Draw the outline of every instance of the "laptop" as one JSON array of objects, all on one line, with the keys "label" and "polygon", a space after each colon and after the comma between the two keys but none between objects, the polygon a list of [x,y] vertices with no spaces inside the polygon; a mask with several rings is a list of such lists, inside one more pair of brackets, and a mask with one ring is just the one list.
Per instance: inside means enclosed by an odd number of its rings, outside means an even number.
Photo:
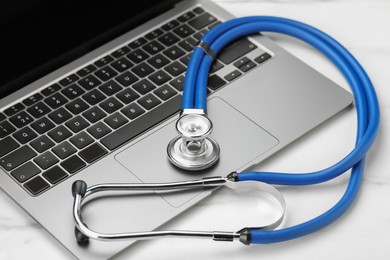
[{"label": "laptop", "polygon": [[[177,135],[174,125],[178,117],[186,68],[192,51],[204,34],[219,23],[234,17],[211,1],[145,0],[135,3],[131,1],[58,1],[36,0],[1,4],[0,24],[2,33],[1,50],[2,71],[0,81],[0,187],[14,202],[41,225],[77,259],[106,259],[114,256],[135,241],[107,242],[91,240],[87,246],[79,245],[75,239],[73,222],[71,185],[76,180],[83,180],[89,185],[104,183],[180,181],[218,175],[222,176],[254,166],[341,111],[353,102],[352,95],[289,53],[261,34],[241,39],[230,45],[218,56],[211,69],[208,85],[208,113],[214,125],[213,138],[217,140],[221,148],[221,159],[210,169],[193,173],[181,170],[170,164],[166,153],[167,143]],[[155,230],[211,194],[212,190],[193,190],[180,193],[171,192],[167,193],[135,194],[131,197],[118,195],[86,203],[83,209],[83,219],[91,229],[106,233]]]}]

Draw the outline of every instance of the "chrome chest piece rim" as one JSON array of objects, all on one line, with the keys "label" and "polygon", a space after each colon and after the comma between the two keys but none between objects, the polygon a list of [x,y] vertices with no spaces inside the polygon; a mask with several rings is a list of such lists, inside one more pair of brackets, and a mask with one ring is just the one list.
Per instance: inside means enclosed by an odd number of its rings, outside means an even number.
[{"label": "chrome chest piece rim", "polygon": [[210,167],[218,161],[220,153],[220,148],[217,142],[209,136],[211,134],[213,127],[211,120],[206,115],[205,110],[191,109],[183,110],[183,113],[178,120],[176,124],[176,129],[180,136],[175,137],[168,145],[167,150],[168,157],[171,163],[182,169],[192,171],[199,171]]},{"label": "chrome chest piece rim", "polygon": [[167,148],[168,158],[172,164],[182,169],[193,171],[196,171],[206,169],[214,165],[218,161],[220,152],[220,148],[218,144],[215,140],[208,136],[204,141],[203,145],[205,146],[203,153],[191,153],[185,152],[186,148],[184,146],[181,136],[177,136],[169,143]]}]

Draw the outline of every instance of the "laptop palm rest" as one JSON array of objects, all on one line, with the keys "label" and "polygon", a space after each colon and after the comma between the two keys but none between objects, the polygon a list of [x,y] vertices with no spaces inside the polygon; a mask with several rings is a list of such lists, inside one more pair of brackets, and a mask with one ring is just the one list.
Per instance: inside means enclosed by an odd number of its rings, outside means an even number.
[{"label": "laptop palm rest", "polygon": [[[208,105],[209,116],[213,122],[214,126],[212,137],[219,143],[221,150],[221,155],[217,164],[210,169],[202,171],[194,172],[185,171],[177,168],[169,162],[166,151],[167,145],[171,139],[177,135],[175,128],[175,121],[146,137],[115,156],[115,159],[140,180],[145,183],[179,181],[195,179],[210,176],[225,176],[229,173],[240,168],[249,163],[266,152],[279,143],[279,141],[265,130],[245,116],[225,101],[218,97],[209,100]],[[192,199],[201,193],[201,189],[182,192],[159,192],[158,194],[173,207],[179,207]]]}]

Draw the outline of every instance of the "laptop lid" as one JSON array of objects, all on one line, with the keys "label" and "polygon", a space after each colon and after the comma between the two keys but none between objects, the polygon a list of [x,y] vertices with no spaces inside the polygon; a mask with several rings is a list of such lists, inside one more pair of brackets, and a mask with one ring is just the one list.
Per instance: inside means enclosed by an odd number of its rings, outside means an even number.
[{"label": "laptop lid", "polygon": [[145,0],[136,2],[125,0],[59,0],[55,1],[45,0],[6,0],[0,2],[0,30],[2,34],[0,44],[1,53],[0,58],[1,65],[0,82],[0,99],[73,60],[85,54],[116,37],[137,26],[172,7],[178,0]]}]

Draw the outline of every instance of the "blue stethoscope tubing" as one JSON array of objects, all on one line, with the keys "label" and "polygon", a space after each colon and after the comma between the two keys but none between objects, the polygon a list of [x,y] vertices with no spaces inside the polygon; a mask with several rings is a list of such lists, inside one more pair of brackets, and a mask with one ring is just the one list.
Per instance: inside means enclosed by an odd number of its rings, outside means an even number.
[{"label": "blue stethoscope tubing", "polygon": [[[238,181],[254,180],[279,185],[309,185],[328,181],[352,169],[349,181],[345,192],[341,199],[330,209],[317,217],[301,224],[277,230],[271,230],[251,229],[250,244],[263,244],[280,242],[297,238],[316,231],[332,223],[344,214],[354,202],[360,189],[364,170],[365,156],[375,140],[379,128],[380,114],[378,100],[372,84],[368,76],[357,60],[340,44],[331,37],[317,29],[300,22],[284,18],[265,16],[254,16],[234,19],[218,25],[208,32],[201,40],[217,55],[226,45],[239,38],[260,32],[276,32],[295,37],[311,45],[320,51],[326,56],[338,67],[349,83],[355,98],[355,102],[357,113],[357,135],[354,149],[347,156],[332,166],[319,171],[308,173],[245,172],[238,173]],[[187,70],[184,87],[182,105],[182,109],[194,108],[199,109],[206,109],[208,73],[213,60],[201,47],[196,47],[193,52]]]}]

